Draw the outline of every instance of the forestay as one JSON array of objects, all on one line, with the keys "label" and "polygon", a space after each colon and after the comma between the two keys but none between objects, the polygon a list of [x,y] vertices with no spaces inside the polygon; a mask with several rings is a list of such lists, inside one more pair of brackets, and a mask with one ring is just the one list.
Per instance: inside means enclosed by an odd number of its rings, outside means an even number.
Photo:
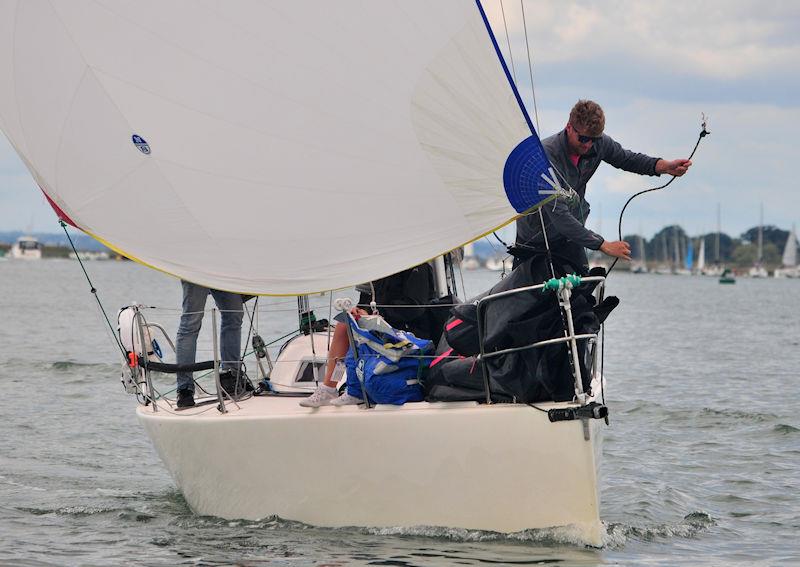
[{"label": "forestay", "polygon": [[[395,273],[472,240],[536,206],[546,162],[507,77],[479,4],[459,0],[232,2],[139,0],[134,2],[76,0],[53,2],[23,0],[0,2],[0,125],[45,193],[73,224],[123,253],[160,270],[213,288],[260,294],[297,294],[343,287]],[[528,189],[509,203],[502,178],[511,151],[524,141],[535,149],[511,169]],[[506,178],[509,195],[518,189]]]}]

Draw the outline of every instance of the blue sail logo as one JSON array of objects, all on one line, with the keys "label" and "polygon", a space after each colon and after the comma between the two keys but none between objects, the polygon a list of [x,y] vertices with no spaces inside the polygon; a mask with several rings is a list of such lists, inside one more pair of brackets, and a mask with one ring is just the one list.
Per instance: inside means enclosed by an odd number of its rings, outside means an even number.
[{"label": "blue sail logo", "polygon": [[149,144],[140,136],[136,134],[132,134],[132,140],[133,144],[145,155],[150,155],[151,151]]}]

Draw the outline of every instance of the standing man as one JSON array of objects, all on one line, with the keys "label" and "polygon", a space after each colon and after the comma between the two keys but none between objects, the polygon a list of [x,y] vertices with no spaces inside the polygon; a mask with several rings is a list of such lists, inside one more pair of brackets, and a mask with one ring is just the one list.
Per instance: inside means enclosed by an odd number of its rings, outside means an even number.
[{"label": "standing man", "polygon": [[[215,302],[221,313],[220,351],[222,360],[221,369],[230,369],[237,381],[240,372],[241,330],[243,315],[243,298],[240,294],[210,289],[181,279],[183,289],[182,312],[176,343],[176,361],[178,365],[187,365],[195,363],[197,340],[202,323],[206,301],[209,294],[213,296]],[[181,408],[194,406],[194,383],[192,372],[183,371],[177,373],[177,406]]]},{"label": "standing man", "polygon": [[516,243],[517,248],[544,250],[545,246],[540,213],[543,217],[546,235],[552,251],[570,259],[580,268],[588,271],[588,263],[585,248],[599,250],[609,256],[630,260],[630,245],[624,241],[609,241],[584,226],[590,210],[588,202],[584,198],[587,183],[603,161],[619,169],[643,175],[657,176],[663,174],[682,176],[692,164],[686,159],[666,160],[627,150],[609,136],[603,133],[605,122],[603,110],[596,102],[581,99],[573,107],[564,130],[543,140],[542,144],[561,184],[572,188],[578,196],[569,199],[559,196],[556,200],[541,207],[538,212],[518,219]]}]

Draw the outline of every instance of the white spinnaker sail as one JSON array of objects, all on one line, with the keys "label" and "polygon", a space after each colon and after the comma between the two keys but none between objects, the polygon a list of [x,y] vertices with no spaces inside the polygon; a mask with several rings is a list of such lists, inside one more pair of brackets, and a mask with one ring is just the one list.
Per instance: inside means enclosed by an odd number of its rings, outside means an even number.
[{"label": "white spinnaker sail", "polygon": [[120,0],[6,1],[0,4],[0,125],[48,197],[80,228],[127,255],[160,270],[213,288],[263,294],[295,294],[350,286],[407,268],[480,236],[517,216],[503,192],[503,168],[510,151],[530,134],[476,4],[465,0],[290,2]]}]

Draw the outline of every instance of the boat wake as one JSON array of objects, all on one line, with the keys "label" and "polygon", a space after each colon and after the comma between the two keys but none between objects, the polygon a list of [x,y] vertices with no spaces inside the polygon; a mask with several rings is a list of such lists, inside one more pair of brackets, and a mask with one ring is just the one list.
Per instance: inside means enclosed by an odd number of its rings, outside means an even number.
[{"label": "boat wake", "polygon": [[681,521],[650,526],[630,526],[620,523],[605,524],[606,534],[604,538],[604,547],[615,548],[622,548],[630,540],[649,542],[661,539],[682,538],[692,538],[716,525],[716,521],[707,513],[698,511],[686,515]]},{"label": "boat wake", "polygon": [[356,529],[365,535],[420,537],[458,542],[511,542],[534,543],[538,545],[553,545],[586,546],[585,530],[577,526],[568,526],[525,530],[508,534],[498,532],[429,526],[416,526],[412,527],[358,528],[348,528],[352,530]]}]

